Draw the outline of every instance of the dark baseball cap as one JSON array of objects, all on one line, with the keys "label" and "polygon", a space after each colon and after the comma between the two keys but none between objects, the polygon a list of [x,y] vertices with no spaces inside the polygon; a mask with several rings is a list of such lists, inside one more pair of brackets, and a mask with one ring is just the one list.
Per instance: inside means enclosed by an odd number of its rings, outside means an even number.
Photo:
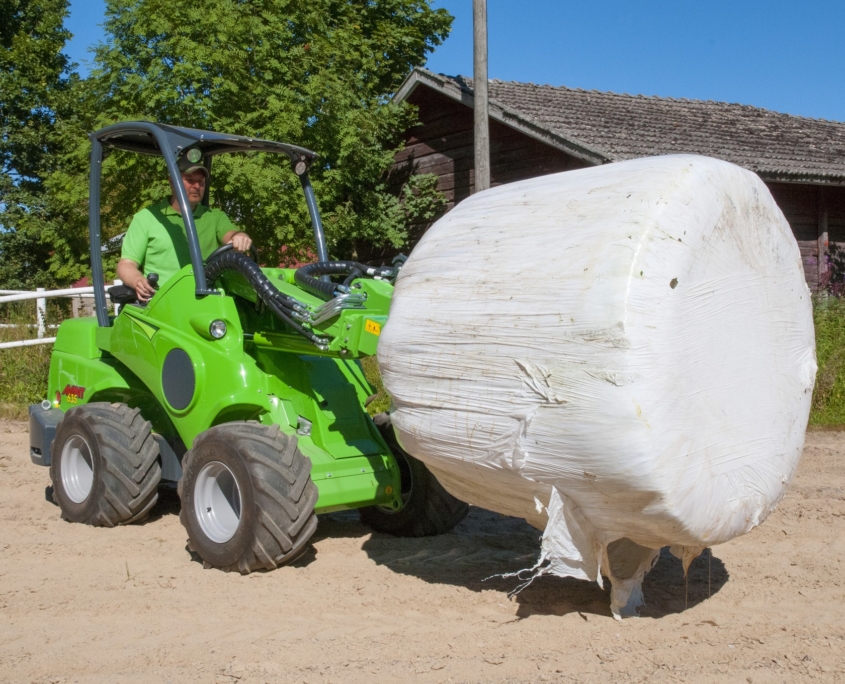
[{"label": "dark baseball cap", "polygon": [[202,153],[196,147],[188,150],[178,159],[177,164],[181,174],[188,174],[197,171],[202,171],[207,178],[209,175],[208,169],[204,166]]}]

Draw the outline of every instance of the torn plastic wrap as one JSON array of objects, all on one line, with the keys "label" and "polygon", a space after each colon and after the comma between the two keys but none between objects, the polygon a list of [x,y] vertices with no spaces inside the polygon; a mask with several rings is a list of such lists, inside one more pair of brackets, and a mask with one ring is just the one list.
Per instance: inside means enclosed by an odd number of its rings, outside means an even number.
[{"label": "torn plastic wrap", "polygon": [[379,366],[394,403],[392,422],[403,448],[424,461],[450,492],[467,502],[527,520],[544,531],[540,562],[533,572],[611,581],[613,614],[631,613],[641,601],[641,582],[664,545],[689,563],[703,549],[744,534],[762,522],[780,501],[800,459],[816,370],[811,302],[793,232],[759,177],[727,162],[689,155],[648,158],[548,176],[499,187],[467,198],[427,231],[402,270],[379,346]]}]

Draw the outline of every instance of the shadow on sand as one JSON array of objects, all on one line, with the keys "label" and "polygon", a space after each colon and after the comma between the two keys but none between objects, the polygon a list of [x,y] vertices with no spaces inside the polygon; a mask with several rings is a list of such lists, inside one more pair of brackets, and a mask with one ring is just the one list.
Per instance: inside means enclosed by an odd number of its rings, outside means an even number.
[{"label": "shadow on sand", "polygon": [[[533,566],[538,556],[540,532],[522,520],[471,506],[469,515],[453,532],[435,537],[419,538],[397,538],[371,532],[359,523],[355,511],[320,516],[320,525],[314,540],[331,537],[371,538],[363,540],[362,548],[373,561],[398,573],[414,576],[430,583],[455,585],[479,592],[485,590],[512,591],[523,583],[516,577],[501,577]],[[686,582],[681,562],[663,548],[657,565],[645,578],[643,588],[647,604],[640,611],[641,616],[657,618],[695,606],[720,590],[728,580],[729,576],[724,564],[707,550],[692,563]],[[610,584],[606,579],[604,590],[593,582],[543,575],[512,598],[518,605],[517,616],[546,615],[564,615],[573,612],[609,616]]]}]

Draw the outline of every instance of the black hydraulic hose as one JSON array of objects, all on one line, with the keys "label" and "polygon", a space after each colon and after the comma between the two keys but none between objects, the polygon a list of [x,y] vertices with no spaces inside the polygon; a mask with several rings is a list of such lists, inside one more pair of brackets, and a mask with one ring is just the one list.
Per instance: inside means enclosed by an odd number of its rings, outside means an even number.
[{"label": "black hydraulic hose", "polygon": [[315,344],[324,345],[328,343],[326,339],[318,336],[305,328],[292,317],[297,308],[305,312],[305,306],[297,300],[282,293],[274,286],[256,263],[246,255],[233,251],[225,251],[212,256],[206,264],[204,269],[207,282],[212,284],[224,271],[235,271],[239,273],[250,283],[260,300],[269,308],[283,321],[297,332],[305,337]]},{"label": "black hydraulic hose", "polygon": [[205,267],[206,278],[208,282],[214,282],[224,271],[236,271],[245,277],[255,290],[260,299],[266,303],[271,298],[281,299],[291,307],[295,305],[305,308],[300,302],[280,292],[263,273],[258,264],[244,254],[233,251],[225,251],[211,258]]},{"label": "black hydraulic hose", "polygon": [[289,311],[284,309],[275,301],[265,302],[270,309],[284,322],[300,334],[319,347],[327,347],[329,340],[325,338],[317,336],[311,331],[306,329],[294,320],[288,315]]},{"label": "black hydraulic hose", "polygon": [[261,270],[258,264],[244,254],[233,251],[226,251],[212,256],[205,266],[206,280],[213,283],[224,271],[237,271],[250,283],[260,300],[269,306],[273,302],[292,312],[295,305],[302,306],[299,302],[281,293],[269,280]]},{"label": "black hydraulic hose", "polygon": [[354,268],[344,280],[343,285],[348,288],[355,279],[360,278],[364,275],[360,269]]},{"label": "black hydraulic hose", "polygon": [[321,275],[354,275],[356,272],[373,277],[391,277],[395,270],[391,267],[377,267],[369,266],[352,261],[327,261],[314,263],[298,268],[294,275],[295,282],[307,292],[327,300],[347,290],[345,286],[340,286],[334,283],[318,280]]}]

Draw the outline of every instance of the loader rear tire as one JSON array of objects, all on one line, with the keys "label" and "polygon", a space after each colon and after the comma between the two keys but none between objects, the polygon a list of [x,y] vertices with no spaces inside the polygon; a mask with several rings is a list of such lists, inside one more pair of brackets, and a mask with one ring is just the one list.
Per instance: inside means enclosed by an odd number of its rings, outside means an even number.
[{"label": "loader rear tire", "polygon": [[398,512],[387,507],[373,506],[360,509],[359,513],[361,522],[376,531],[402,537],[418,537],[438,535],[452,530],[468,513],[468,505],[451,495],[421,461],[411,456],[400,447],[390,424],[379,425],[379,430],[396,458],[401,474],[402,497],[405,504]]},{"label": "loader rear tire", "polygon": [[271,570],[295,560],[305,551],[317,525],[315,509],[318,492],[310,477],[311,461],[299,451],[296,438],[285,434],[276,426],[266,426],[253,422],[233,422],[211,428],[198,436],[185,458],[183,476],[178,485],[181,506],[180,519],[188,533],[190,549],[199,555],[205,566],[245,574],[258,570]]},{"label": "loader rear tire", "polygon": [[158,500],[158,487],[161,477],[158,446],[151,433],[151,424],[141,416],[139,409],[117,403],[113,404],[96,402],[70,409],[58,426],[52,449],[53,458],[50,468],[54,501],[59,505],[63,519],[95,526],[111,527],[143,520]]}]

